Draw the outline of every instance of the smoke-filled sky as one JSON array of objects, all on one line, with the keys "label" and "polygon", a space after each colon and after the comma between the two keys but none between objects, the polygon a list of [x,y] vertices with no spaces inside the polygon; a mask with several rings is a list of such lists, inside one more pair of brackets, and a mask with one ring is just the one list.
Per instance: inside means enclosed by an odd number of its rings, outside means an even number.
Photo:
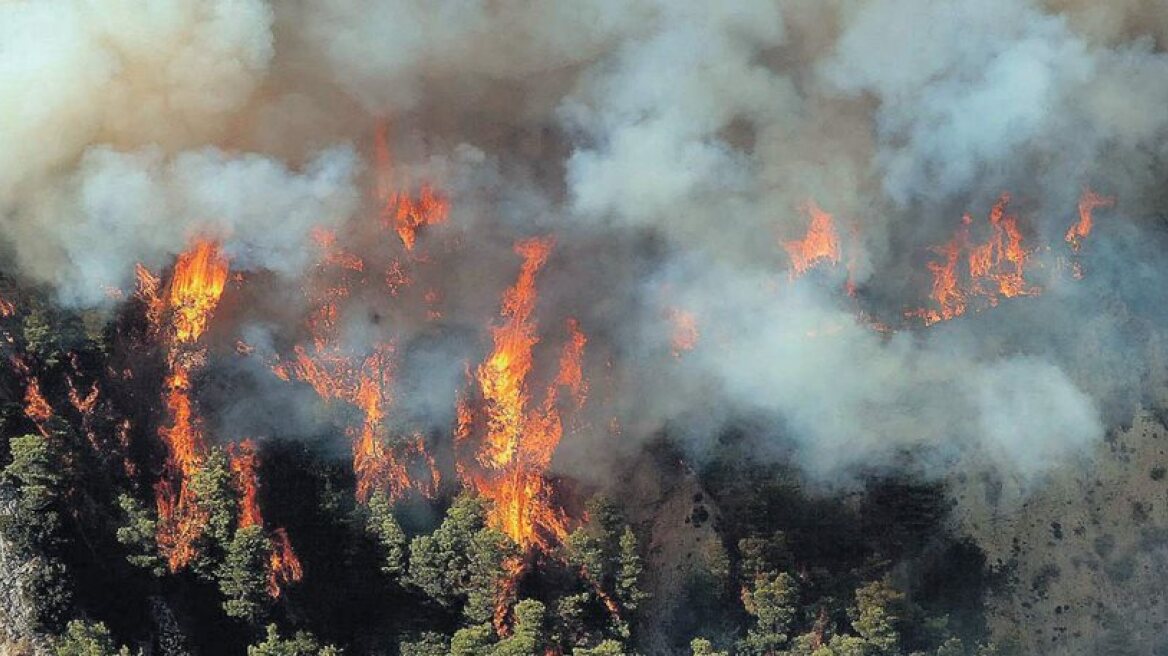
[{"label": "smoke-filled sky", "polygon": [[[269,298],[230,316],[234,337],[277,351],[302,329],[302,294],[321,252],[312,230],[325,227],[361,256],[408,258],[400,243],[373,240],[379,183],[410,191],[431,183],[450,199],[450,220],[420,233],[414,284],[442,291],[438,327],[410,297],[353,295],[341,317],[352,349],[390,335],[405,356],[398,402],[431,427],[448,426],[461,373],[482,356],[486,331],[521,263],[511,244],[524,236],[555,235],[556,249],[540,276],[538,316],[549,354],[563,341],[563,319],[576,316],[589,337],[592,427],[615,415],[630,442],[666,429],[702,453],[726,421],[764,417],[776,442],[790,443],[809,473],[826,479],[899,460],[906,449],[935,472],[974,456],[1026,479],[1084,451],[1165,375],[1144,361],[1163,315],[1160,218],[1168,129],[1168,8],[1159,0],[956,0],[501,1],[11,0],[0,2],[0,221],[8,273],[51,286],[65,305],[109,308],[113,289],[132,290],[135,263],[160,271],[198,235],[220,240],[234,270],[259,277]],[[1034,260],[1026,279],[1045,292],[926,328],[903,314],[929,303],[931,247],[949,240],[965,212],[982,222],[1001,193],[1009,192]],[[835,217],[848,263],[793,280],[784,244],[806,232],[811,202]],[[1096,231],[1078,255],[1084,280],[1074,280],[1058,263],[1070,256],[1062,235],[1078,218],[1076,202],[1087,186],[1118,201],[1096,211]],[[695,350],[671,357],[672,318],[680,310],[693,316],[700,336]],[[389,135],[390,167],[378,166],[374,137],[380,127]],[[859,292],[852,299],[840,291],[849,273]]]}]

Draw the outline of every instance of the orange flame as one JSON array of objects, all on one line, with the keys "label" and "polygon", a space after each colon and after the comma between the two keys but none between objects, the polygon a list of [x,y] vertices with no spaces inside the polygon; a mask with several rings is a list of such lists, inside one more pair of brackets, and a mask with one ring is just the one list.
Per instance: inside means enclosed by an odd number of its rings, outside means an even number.
[{"label": "orange flame", "polygon": [[47,436],[46,422],[52,417],[53,411],[51,406],[41,392],[39,382],[36,377],[31,377],[26,385],[24,410],[27,417],[35,423],[42,434]]},{"label": "orange flame", "polygon": [[447,220],[449,212],[449,202],[429,185],[423,185],[417,197],[413,198],[403,193],[395,195],[387,205],[385,211],[386,216],[390,215],[390,207],[397,205],[392,212],[392,220],[393,226],[407,251],[412,251],[416,242],[418,230],[423,226],[440,224]]},{"label": "orange flame", "polygon": [[256,472],[257,458],[255,443],[248,438],[236,445],[229,446],[230,466],[240,493],[240,507],[239,524],[240,528],[257,525],[263,526],[263,519],[258,500],[258,481]]},{"label": "orange flame", "polygon": [[[936,307],[909,311],[906,316],[920,318],[927,326],[963,315],[968,310],[971,299],[979,298],[984,306],[993,307],[1003,298],[1038,295],[1041,289],[1028,283],[1025,278],[1025,271],[1032,252],[1023,247],[1023,238],[1015,216],[1008,213],[1009,194],[1003,193],[989,213],[990,234],[984,243],[972,242],[970,232],[974,219],[968,214],[963,216],[961,226],[951,240],[935,250],[943,258],[927,264],[933,280],[930,298]],[[959,271],[963,251],[967,252],[965,260],[966,272]]]},{"label": "orange flame", "polygon": [[[474,455],[475,472],[469,464],[460,463],[462,474],[479,493],[492,502],[488,520],[522,547],[548,547],[552,540],[562,541],[567,535],[566,517],[551,503],[552,489],[543,476],[564,433],[558,409],[559,389],[567,388],[578,405],[583,403],[587,392],[581,365],[586,338],[575,320],[568,322],[569,339],[560,357],[559,370],[539,407],[532,406],[527,381],[533,365],[532,350],[539,341],[533,316],[537,299],[535,279],[551,252],[553,240],[536,238],[519,242],[514,249],[524,260],[516,283],[503,294],[501,314],[504,320],[492,328],[494,350],[476,370],[475,377],[483,401],[484,433]],[[456,438],[460,443],[468,439],[475,416],[460,398]]]},{"label": "orange flame", "polygon": [[[387,443],[385,420],[392,403],[393,343],[378,344],[370,355],[360,360],[336,346],[339,303],[351,293],[345,285],[324,287],[321,300],[307,322],[312,338],[311,348],[298,344],[292,349],[295,357],[273,365],[274,374],[285,380],[296,379],[307,382],[325,402],[342,401],[358,408],[362,414],[361,423],[346,429],[352,441],[354,471],[357,479],[356,498],[364,504],[376,490],[385,491],[392,501],[412,489],[430,497],[436,492],[440,478],[432,458],[425,450],[425,441],[419,436]],[[326,250],[320,264],[321,271],[343,269],[359,271],[350,260],[336,256],[337,246],[331,233],[321,232],[316,239]],[[415,477],[410,474],[415,471],[426,474]]]},{"label": "orange flame", "polygon": [[811,220],[806,233],[802,239],[784,242],[783,247],[787,252],[791,261],[790,277],[793,279],[801,276],[816,265],[822,262],[837,264],[840,260],[840,246],[832,215],[824,211],[813,202],[809,201],[802,209],[808,214]]},{"label": "orange flame", "polygon": [[[225,287],[229,266],[214,241],[199,239],[176,261],[168,297],[173,340],[168,356],[169,373],[166,378],[165,400],[171,423],[158,431],[168,451],[166,471],[156,485],[156,502],[159,518],[157,539],[172,571],[177,571],[191,562],[197,554],[195,543],[202,534],[207,514],[199,506],[186,485],[201,463],[204,439],[193,407],[191,373],[202,361],[203,351],[195,344],[203,333]],[[138,267],[139,296],[146,300],[149,313],[157,298],[157,282],[146,269]]]},{"label": "orange flame", "polygon": [[393,186],[392,165],[385,124],[379,124],[375,134],[375,155],[377,171],[376,194],[382,205],[382,219],[386,226],[394,229],[407,251],[413,251],[419,229],[425,226],[443,223],[448,219],[450,206],[448,200],[427,183],[422,185],[417,196],[413,197],[406,193],[395,190]]},{"label": "orange flame", "polygon": [[1100,195],[1088,188],[1083,191],[1078,204],[1079,221],[1070,227],[1066,233],[1065,240],[1070,246],[1073,252],[1079,252],[1082,242],[1091,232],[1093,228],[1093,211],[1098,208],[1114,206],[1115,198]]},{"label": "orange flame", "polygon": [[180,255],[176,264],[170,290],[170,304],[174,311],[175,340],[180,343],[195,342],[205,330],[210,316],[224,289],[228,273],[228,261],[220,254],[216,243],[208,240],[197,240],[193,248]]},{"label": "orange flame", "polygon": [[303,567],[293,550],[285,529],[277,527],[270,537],[272,548],[269,558],[268,592],[273,598],[277,598],[281,595],[282,587],[289,583],[301,580],[303,576]]},{"label": "orange flame", "polygon": [[[230,464],[240,495],[240,513],[238,523],[239,528],[265,525],[258,499],[258,476],[256,470],[259,462],[255,443],[250,439],[246,439],[230,447]],[[304,572],[284,528],[277,528],[269,535],[270,547],[268,566],[268,593],[274,598],[280,597],[283,586],[301,579]]]}]

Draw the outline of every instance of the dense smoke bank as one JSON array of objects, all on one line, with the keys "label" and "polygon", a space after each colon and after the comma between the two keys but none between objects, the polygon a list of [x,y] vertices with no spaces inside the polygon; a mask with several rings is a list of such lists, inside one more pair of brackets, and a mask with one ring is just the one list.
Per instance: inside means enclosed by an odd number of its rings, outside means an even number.
[{"label": "dense smoke bank", "polygon": [[[315,307],[335,287],[329,346],[358,360],[381,356],[394,362],[386,425],[394,435],[452,434],[469,374],[499,351],[500,300],[525,262],[515,243],[546,238],[550,249],[534,280],[530,390],[553,386],[573,318],[587,339],[583,368],[591,388],[564,441],[617,441],[616,453],[664,429],[702,453],[726,422],[762,415],[812,475],[824,480],[897,462],[908,449],[932,475],[975,459],[1025,480],[1084,451],[1159,373],[1145,365],[1147,328],[1163,318],[1157,218],[1168,115],[1168,11],[1152,0],[1115,3],[947,0],[639,2],[450,3],[350,0],[269,4],[259,0],[87,3],[60,1],[0,4],[0,237],[13,258],[4,271],[50,287],[69,306],[112,308],[135,291],[137,266],[161,274],[197,239],[216,241],[233,274],[210,331],[211,362],[247,382],[211,428],[307,438],[323,431],[301,402],[307,373],[292,369],[296,345],[309,343]],[[570,456],[552,466],[585,477],[600,475]],[[365,410],[360,390],[333,390],[333,397]],[[546,401],[541,391],[527,403],[531,414]]]}]

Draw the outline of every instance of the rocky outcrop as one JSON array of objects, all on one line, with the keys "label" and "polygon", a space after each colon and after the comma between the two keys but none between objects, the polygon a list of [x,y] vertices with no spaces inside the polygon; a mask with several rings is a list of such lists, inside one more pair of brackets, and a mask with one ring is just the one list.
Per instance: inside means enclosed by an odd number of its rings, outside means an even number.
[{"label": "rocky outcrop", "polygon": [[[28,583],[33,572],[44,563],[38,558],[25,558],[15,552],[11,545],[0,534],[0,656],[39,656],[50,653],[47,639],[35,631],[35,606],[30,600]],[[11,490],[0,488],[0,518],[11,516],[14,501]]]}]

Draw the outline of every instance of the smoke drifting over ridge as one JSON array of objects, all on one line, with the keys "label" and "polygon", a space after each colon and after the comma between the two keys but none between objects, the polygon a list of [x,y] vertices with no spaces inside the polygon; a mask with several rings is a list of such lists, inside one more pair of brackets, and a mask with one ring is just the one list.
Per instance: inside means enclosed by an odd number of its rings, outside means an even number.
[{"label": "smoke drifting over ridge", "polygon": [[[579,440],[606,440],[607,419],[616,416],[630,442],[666,427],[702,450],[722,424],[742,415],[772,417],[777,439],[792,440],[807,471],[824,478],[890,462],[910,448],[935,472],[968,453],[1023,476],[1038,473],[1100,439],[1117,406],[1164,375],[1143,362],[1151,328],[1162,322],[1160,237],[1152,218],[1161,206],[1168,128],[1168,12],[1157,2],[1108,3],[942,0],[663,2],[439,2],[335,0],[304,3],[223,2],[11,2],[0,4],[0,220],[18,275],[53,286],[63,302],[81,307],[110,304],[109,288],[131,289],[136,263],[161,270],[198,235],[220,240],[234,270],[261,276],[269,298],[223,314],[236,322],[218,331],[273,353],[296,337],[306,309],[294,300],[322,253],[313,228],[330,228],[347,250],[372,260],[402,246],[372,239],[380,209],[370,189],[434,185],[450,200],[450,220],[419,232],[414,292],[352,295],[340,315],[342,343],[360,353],[385,336],[421,365],[398,367],[398,402],[411,425],[450,432],[455,389],[461,367],[481,361],[489,322],[520,264],[512,243],[527,236],[554,235],[556,247],[539,279],[540,360],[554,358],[566,317],[577,317],[587,335],[593,394]],[[964,212],[983,222],[1001,193],[1010,192],[1036,264],[1026,277],[1045,292],[926,329],[903,316],[928,302],[930,249],[957,231]],[[846,261],[793,280],[783,243],[805,234],[811,201],[835,217]],[[1119,200],[1097,214],[1095,240],[1078,255],[1086,276],[1074,281],[1059,262],[1085,186]],[[693,318],[698,344],[677,358],[669,353],[678,310]],[[441,300],[439,328],[411,298],[433,290]],[[391,167],[379,166],[374,134],[387,123]],[[840,291],[847,278],[859,290],[854,300]],[[860,313],[896,330],[873,329]]]}]

